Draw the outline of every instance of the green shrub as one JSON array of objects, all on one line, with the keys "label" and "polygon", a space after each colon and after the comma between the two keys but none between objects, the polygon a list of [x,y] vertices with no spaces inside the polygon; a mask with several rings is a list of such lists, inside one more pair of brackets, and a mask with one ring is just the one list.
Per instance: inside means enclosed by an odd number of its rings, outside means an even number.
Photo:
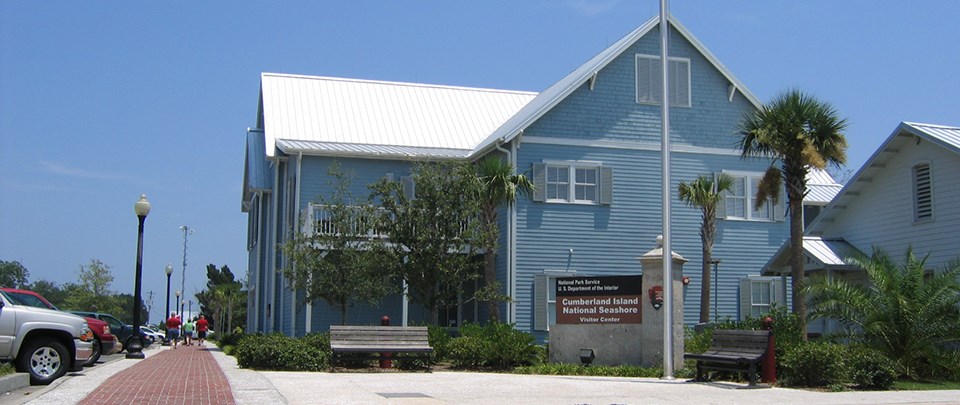
[{"label": "green shrub", "polygon": [[287,337],[278,333],[266,335],[249,335],[239,341],[234,350],[240,368],[248,368],[262,370],[298,371],[319,371],[328,368],[329,358],[327,353],[299,339]]},{"label": "green shrub", "polygon": [[482,338],[474,336],[462,336],[451,340],[448,349],[448,356],[453,366],[457,368],[466,368],[483,366],[484,360],[484,356],[486,343]]},{"label": "green shrub", "polygon": [[330,339],[330,334],[327,332],[314,332],[306,335],[300,338],[301,341],[310,346],[318,349],[328,354],[328,356],[331,352]]},{"label": "green shrub", "polygon": [[534,364],[544,356],[543,349],[534,344],[535,340],[531,334],[514,329],[512,325],[494,322],[482,327],[477,324],[469,323],[462,326],[460,330],[461,336],[450,341],[447,355],[454,367],[466,368],[471,367],[487,367],[499,369],[511,368],[516,366]]},{"label": "green shrub", "polygon": [[12,363],[0,363],[0,376],[5,375],[7,375],[15,373],[16,371]]},{"label": "green shrub", "polygon": [[897,376],[896,367],[896,363],[878,351],[867,348],[852,348],[847,359],[850,372],[850,379],[853,384],[859,388],[875,390],[889,390],[893,385]]},{"label": "green shrub", "polygon": [[808,342],[797,345],[785,352],[780,360],[778,368],[779,380],[784,386],[807,387],[842,387],[847,381],[847,368],[844,359],[848,351],[845,346],[831,343]]},{"label": "green shrub", "polygon": [[225,346],[234,346],[246,335],[243,333],[227,333],[223,334],[216,334],[212,335],[218,343],[218,346],[222,347]]},{"label": "green shrub", "polygon": [[449,350],[449,346],[453,338],[451,336],[449,330],[445,327],[438,325],[428,325],[429,344],[434,350],[432,357],[433,361],[435,362],[447,360]]}]

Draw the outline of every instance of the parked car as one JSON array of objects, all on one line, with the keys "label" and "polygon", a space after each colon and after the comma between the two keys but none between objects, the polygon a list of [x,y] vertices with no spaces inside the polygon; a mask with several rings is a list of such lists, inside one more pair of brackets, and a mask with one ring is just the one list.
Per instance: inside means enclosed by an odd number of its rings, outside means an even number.
[{"label": "parked car", "polygon": [[[98,361],[102,354],[111,354],[119,352],[122,348],[115,335],[112,334],[108,323],[104,321],[94,318],[86,317],[87,322],[95,337],[95,341],[93,347],[93,354],[90,359],[83,364],[85,366],[92,366]],[[27,290],[8,288],[0,288],[20,304],[40,308],[45,308],[59,311],[59,309],[39,294],[33,291]]]},{"label": "parked car", "polygon": [[83,363],[89,360],[93,354],[94,335],[85,318],[64,312],[22,305],[0,289],[0,361],[11,361],[19,371],[29,373],[31,384],[46,385],[64,375],[68,371],[80,371],[83,367]]},{"label": "parked car", "polygon": [[[81,316],[95,318],[106,322],[110,325],[111,331],[118,339],[122,346],[121,350],[125,350],[128,346],[134,330],[132,325],[126,324],[110,314],[94,312],[80,311],[68,311],[71,313]],[[152,343],[148,340],[144,339],[142,343],[143,348],[147,348]]]},{"label": "parked car", "polygon": [[159,342],[162,344],[165,339],[164,334],[153,328],[143,325],[145,326],[140,326],[141,333],[144,338],[149,340],[151,344]]}]

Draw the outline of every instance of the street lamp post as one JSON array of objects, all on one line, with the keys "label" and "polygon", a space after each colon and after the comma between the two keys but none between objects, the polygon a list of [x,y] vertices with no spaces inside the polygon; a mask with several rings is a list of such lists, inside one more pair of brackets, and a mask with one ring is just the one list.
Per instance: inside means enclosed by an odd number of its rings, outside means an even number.
[{"label": "street lamp post", "polygon": [[135,280],[133,318],[133,335],[129,345],[128,344],[126,358],[131,359],[144,359],[142,340],[140,328],[141,296],[142,258],[144,221],[150,210],[150,204],[146,198],[145,194],[141,194],[140,198],[135,204],[135,211],[138,218],[138,237]]},{"label": "street lamp post", "polygon": [[177,301],[177,302],[176,306],[174,310],[175,312],[179,312],[180,304],[181,291],[179,290],[178,289],[175,293]]},{"label": "street lamp post", "polygon": [[162,319],[166,320],[170,313],[169,308],[169,299],[170,293],[171,277],[173,270],[172,266],[169,262],[165,269],[165,272],[167,277],[166,300],[166,305],[164,314]]}]

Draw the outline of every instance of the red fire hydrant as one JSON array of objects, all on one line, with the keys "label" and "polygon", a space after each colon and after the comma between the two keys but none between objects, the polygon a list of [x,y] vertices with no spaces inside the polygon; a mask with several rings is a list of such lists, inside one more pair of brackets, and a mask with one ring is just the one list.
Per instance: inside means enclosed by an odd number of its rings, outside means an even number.
[{"label": "red fire hydrant", "polygon": [[[380,368],[388,368],[386,369],[392,368],[392,353],[387,352],[380,354]],[[390,326],[390,318],[385,315],[381,319],[381,326]]]},{"label": "red fire hydrant", "polygon": [[761,370],[761,381],[765,383],[772,384],[776,382],[775,341],[774,342],[773,325],[774,321],[772,317],[766,315],[762,321],[764,330],[770,330],[768,337],[768,342],[766,354],[763,359]]}]

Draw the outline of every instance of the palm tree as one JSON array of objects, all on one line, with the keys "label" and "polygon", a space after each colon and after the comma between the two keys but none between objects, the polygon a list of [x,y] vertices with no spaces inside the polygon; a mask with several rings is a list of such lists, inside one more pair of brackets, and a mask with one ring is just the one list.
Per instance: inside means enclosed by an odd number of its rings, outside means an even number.
[{"label": "palm tree", "polygon": [[[498,209],[502,204],[511,204],[515,202],[518,194],[526,194],[533,190],[534,185],[524,174],[514,174],[514,169],[512,165],[499,157],[495,156],[487,156],[476,164],[476,174],[480,184],[480,198],[482,202],[481,217],[481,225],[485,231],[484,244],[484,279],[486,288],[493,290],[499,290],[499,284],[496,280],[495,261],[500,229],[497,227]],[[487,302],[491,321],[500,321],[499,303],[500,301],[498,293],[488,296]]]},{"label": "palm tree", "polygon": [[848,261],[864,270],[866,277],[864,284],[838,279],[829,279],[821,275],[812,277],[806,289],[811,299],[812,317],[836,319],[844,327],[839,336],[875,349],[897,361],[906,375],[914,377],[929,364],[942,357],[939,353],[945,344],[960,342],[960,313],[956,310],[960,302],[960,262],[954,262],[932,275],[925,268],[926,257],[918,260],[908,248],[903,265],[895,264],[882,249],[874,247],[871,258],[853,258]]},{"label": "palm tree", "polygon": [[847,125],[830,104],[796,90],[790,90],[779,95],[771,103],[744,117],[738,129],[742,137],[739,143],[742,157],[766,157],[774,159],[759,183],[754,207],[758,209],[769,201],[779,202],[781,186],[785,184],[789,214],[793,311],[799,318],[801,325],[801,339],[806,339],[807,307],[802,288],[804,276],[802,237],[803,231],[802,204],[806,189],[806,176],[810,167],[823,169],[829,164],[839,167],[846,161],[846,140],[842,133]]},{"label": "palm tree", "polygon": [[702,247],[702,266],[700,312],[699,323],[709,322],[711,290],[710,277],[710,267],[712,259],[712,250],[716,232],[716,207],[723,197],[723,192],[731,190],[734,179],[728,175],[721,173],[714,178],[710,176],[700,176],[688,184],[684,182],[679,183],[679,199],[691,206],[695,206],[701,208],[702,218],[700,232]]}]

